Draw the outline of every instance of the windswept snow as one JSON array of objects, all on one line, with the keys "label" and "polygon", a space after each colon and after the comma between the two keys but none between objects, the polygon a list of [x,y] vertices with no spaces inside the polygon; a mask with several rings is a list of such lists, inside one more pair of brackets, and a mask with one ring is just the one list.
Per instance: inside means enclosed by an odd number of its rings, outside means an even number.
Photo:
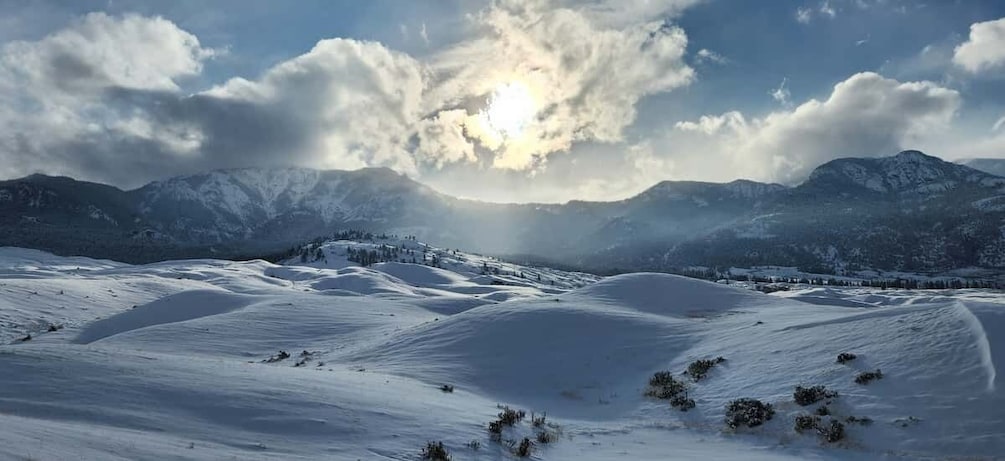
[{"label": "windswept snow", "polygon": [[[415,460],[426,442],[442,440],[456,460],[515,460],[504,444],[491,441],[485,428],[502,404],[546,415],[557,426],[558,441],[534,446],[533,460],[780,459],[997,459],[1005,450],[1005,404],[1000,377],[1005,355],[1005,296],[988,290],[919,291],[816,287],[769,294],[663,274],[629,274],[607,278],[511,264],[463,252],[432,248],[413,241],[379,242],[338,241],[321,244],[322,257],[303,264],[193,260],[134,266],[7,248],[0,249],[0,383],[0,459],[260,459]],[[846,424],[847,439],[833,444],[793,430],[793,417],[816,409],[796,405],[791,394],[795,385],[822,385],[841,394],[828,406],[835,418],[869,417],[872,425]],[[697,407],[685,413],[643,395],[650,376],[661,369],[679,375],[694,359],[726,358],[688,390]],[[397,261],[360,267],[346,259],[346,249],[391,244],[435,257],[439,267]],[[725,404],[743,396],[773,403],[776,417],[761,427],[732,431],[723,424]],[[505,431],[504,439],[532,436],[535,430],[527,421]],[[884,377],[867,385],[855,384],[856,374],[879,368]],[[859,356],[845,365],[834,362],[841,351]],[[445,383],[456,387],[450,394],[438,388]]]}]

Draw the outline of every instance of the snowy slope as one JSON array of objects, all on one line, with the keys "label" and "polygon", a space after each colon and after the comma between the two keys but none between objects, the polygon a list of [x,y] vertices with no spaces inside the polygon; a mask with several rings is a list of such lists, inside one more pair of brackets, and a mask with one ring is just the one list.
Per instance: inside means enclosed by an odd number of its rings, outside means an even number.
[{"label": "snowy slope", "polygon": [[[322,243],[322,257],[305,265],[199,260],[133,266],[8,248],[0,249],[1,302],[0,391],[0,459],[357,459],[416,460],[427,441],[443,441],[455,460],[516,460],[505,445],[490,440],[486,426],[504,404],[546,415],[558,440],[533,446],[533,460],[785,459],[994,459],[1005,451],[1005,402],[999,369],[1005,356],[1005,296],[988,291],[920,292],[814,288],[773,295],[662,274],[630,274],[607,278],[507,264],[463,252],[429,249],[442,267],[396,262],[360,267],[343,258],[346,247],[422,244],[400,241]],[[872,425],[846,424],[847,439],[829,445],[814,434],[793,431],[793,417],[821,406],[798,407],[791,396],[795,385],[824,385],[841,393],[829,406],[834,416],[871,417]],[[688,384],[697,407],[685,413],[643,395],[650,375],[662,369],[679,375],[692,360],[724,356],[701,382]],[[725,403],[744,396],[774,403],[776,416],[762,427],[728,430],[723,423]],[[539,432],[526,421],[504,431],[503,439],[518,439]],[[855,384],[856,373],[881,367],[884,377],[867,385]],[[839,352],[859,354],[855,362],[834,363]],[[846,300],[842,307],[802,300]],[[65,325],[60,331],[45,332],[49,322]],[[439,389],[442,383],[457,386],[450,394]],[[17,341],[30,330],[31,341]]]}]

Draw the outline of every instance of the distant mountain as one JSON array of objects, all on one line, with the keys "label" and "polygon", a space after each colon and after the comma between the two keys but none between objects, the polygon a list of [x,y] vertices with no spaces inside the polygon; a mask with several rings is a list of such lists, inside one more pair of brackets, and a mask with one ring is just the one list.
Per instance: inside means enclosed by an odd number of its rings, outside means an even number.
[{"label": "distant mountain", "polygon": [[960,164],[988,173],[1005,177],[1005,159],[991,158],[978,158],[974,159],[968,159],[959,161]]},{"label": "distant mountain", "polygon": [[129,193],[137,200],[140,214],[156,222],[162,231],[189,241],[207,244],[246,240],[265,241],[296,241],[317,236],[321,232],[332,227],[394,228],[426,225],[430,220],[429,213],[442,214],[441,208],[452,199],[389,169],[371,168],[354,171],[322,171],[298,168],[280,169],[247,169],[225,170],[155,182]]},{"label": "distant mountain", "polygon": [[737,226],[668,250],[666,261],[679,264],[702,262],[721,265],[792,265],[820,271],[840,269],[875,268],[898,270],[929,271],[972,266],[1005,268],[1005,179],[913,151],[906,151],[892,157],[864,159],[853,158],[834,160],[818,167],[803,184],[778,194],[767,203],[739,221]]},{"label": "distant mountain", "polygon": [[724,184],[686,181],[660,183],[631,198],[613,202],[574,201],[564,204],[493,204],[450,197],[388,169],[371,168],[354,171],[321,171],[301,168],[224,170],[163,180],[129,192],[98,184],[36,175],[0,183],[0,245],[28,246],[66,254],[79,254],[133,262],[196,256],[239,257],[274,252],[339,229],[354,228],[416,236],[440,245],[600,271],[633,270],[662,270],[691,265],[735,266],[784,265],[825,272],[862,268],[933,271],[972,266],[1005,269],[1005,178],[910,150],[886,158],[844,158],[817,167],[805,182],[793,188],[742,180]]}]

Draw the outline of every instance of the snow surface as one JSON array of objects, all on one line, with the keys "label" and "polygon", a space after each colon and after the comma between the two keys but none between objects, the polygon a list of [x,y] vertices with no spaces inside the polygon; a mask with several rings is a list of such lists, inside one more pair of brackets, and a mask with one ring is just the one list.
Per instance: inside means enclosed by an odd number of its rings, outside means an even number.
[{"label": "snow surface", "polygon": [[[341,241],[324,245],[325,258],[308,265],[196,260],[133,266],[106,261],[58,257],[31,250],[0,247],[0,356],[0,460],[262,459],[415,460],[427,441],[443,441],[455,460],[516,460],[505,445],[490,441],[485,427],[503,404],[541,414],[557,425],[558,441],[534,447],[533,460],[999,459],[1005,451],[1005,402],[999,370],[1005,363],[1005,297],[1000,292],[875,290],[860,288],[808,287],[770,294],[662,274],[630,274],[606,278],[505,263],[477,255],[432,248],[443,268],[397,262],[356,267],[339,255],[347,247],[373,244]],[[796,406],[791,395],[795,385],[824,385],[840,394],[829,407],[834,415],[872,418],[872,425],[847,424],[847,439],[829,445],[813,434],[794,432],[792,418],[815,408]],[[692,360],[718,356],[727,358],[689,390],[697,408],[685,413],[643,396],[649,376],[660,369],[681,373]],[[723,424],[725,403],[740,397],[756,398],[775,404],[776,417],[761,427],[728,431]],[[866,386],[854,383],[857,372],[881,368],[885,377]],[[535,430],[525,421],[503,435],[507,440],[531,436]],[[858,354],[857,360],[841,365],[834,360],[841,351]],[[293,356],[269,362],[282,349]],[[442,383],[456,386],[452,394],[440,391]],[[486,264],[500,269],[483,275]]]}]

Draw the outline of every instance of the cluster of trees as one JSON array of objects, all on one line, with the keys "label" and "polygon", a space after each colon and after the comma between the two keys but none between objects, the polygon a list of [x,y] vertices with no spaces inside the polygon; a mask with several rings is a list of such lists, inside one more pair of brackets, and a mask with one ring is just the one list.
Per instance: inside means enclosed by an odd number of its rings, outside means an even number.
[{"label": "cluster of trees", "polygon": [[[376,263],[397,261],[406,262],[405,258],[399,258],[402,250],[398,247],[389,245],[382,245],[375,249],[364,249],[366,248],[357,249],[350,247],[346,248],[347,259],[362,266],[369,266]],[[416,263],[416,259],[412,255],[410,263]],[[404,251],[410,255],[414,253],[409,249]]]},{"label": "cluster of trees", "polygon": [[313,245],[309,244],[302,247],[300,254],[300,260],[302,263],[319,261],[322,260],[327,261],[326,256],[320,244]]},{"label": "cluster of trees", "polygon": [[[372,242],[394,240],[418,241],[415,236],[400,237],[394,234],[381,233],[379,234],[359,229],[336,230],[330,234],[317,237],[303,244],[292,247],[286,250],[264,255],[256,254],[248,257],[258,257],[274,263],[296,257],[303,263],[326,260],[326,256],[321,248],[326,242],[341,240],[349,240],[361,242]],[[384,251],[378,251],[378,255],[375,259],[368,253],[364,254],[364,250],[356,250],[359,261],[351,260],[364,265],[368,265],[378,262],[383,262],[397,260],[397,254],[394,259],[384,256]],[[408,250],[408,254],[412,255],[412,250]],[[364,264],[360,261],[371,261]],[[415,262],[414,258],[410,258]],[[403,258],[402,262],[406,262]]]},{"label": "cluster of trees", "polygon": [[731,280],[751,282],[759,284],[779,283],[836,286],[854,286],[869,287],[885,289],[889,288],[906,289],[996,289],[1002,287],[997,281],[993,280],[961,279],[963,278],[947,279],[921,280],[909,278],[862,280],[815,277],[796,277],[748,275],[734,275],[727,270],[723,271],[716,268],[689,267],[691,268],[675,268],[665,271],[673,274],[705,280]]},{"label": "cluster of trees", "polygon": [[893,280],[884,280],[862,281],[861,286],[884,288],[923,289],[965,289],[969,288],[990,289],[1001,288],[997,281],[987,280],[954,279],[946,280],[927,280],[921,281],[913,279],[895,279]]},{"label": "cluster of trees", "polygon": [[[540,273],[531,273],[529,277],[524,271],[515,271],[507,272],[500,269],[500,267],[494,266],[490,266],[487,262],[483,261],[483,265],[481,269],[482,275],[507,275],[523,279],[534,278],[540,282],[542,278]],[[555,284],[553,280],[551,284]]]}]

